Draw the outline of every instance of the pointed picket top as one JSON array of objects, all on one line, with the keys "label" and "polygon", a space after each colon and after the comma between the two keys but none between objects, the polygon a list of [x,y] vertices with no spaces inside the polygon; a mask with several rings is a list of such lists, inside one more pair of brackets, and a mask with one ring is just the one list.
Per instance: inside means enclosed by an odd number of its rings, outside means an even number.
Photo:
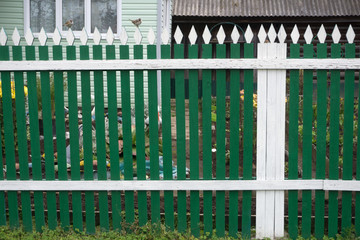
[{"label": "pointed picket top", "polygon": [[69,45],[73,45],[75,38],[73,31],[72,31],[70,27],[69,30],[68,29],[66,39]]},{"label": "pointed picket top", "polygon": [[177,44],[181,44],[181,43],[183,36],[183,35],[178,25],[177,27],[174,34],[174,38]]},{"label": "pointed picket top", "polygon": [[268,34],[268,35],[270,43],[275,43],[275,40],[277,36],[275,29],[272,23],[269,29]]},{"label": "pointed picket top", "polygon": [[147,33],[147,38],[150,45],[153,45],[155,42],[155,34],[152,28],[152,26],[149,30],[148,35]]},{"label": "pointed picket top", "polygon": [[48,38],[46,33],[43,27],[42,27],[40,32],[38,38],[39,41],[41,46],[45,46],[47,39]]},{"label": "pointed picket top", "polygon": [[296,24],[295,25],[290,35],[292,40],[293,44],[297,44],[300,36],[298,28]]},{"label": "pointed picket top", "polygon": [[55,45],[60,45],[60,44],[62,37],[60,32],[58,28],[56,27],[54,31],[53,36],[52,38]]},{"label": "pointed picket top", "polygon": [[128,38],[128,37],[125,27],[122,27],[121,32],[119,37],[122,45],[126,45]]},{"label": "pointed picket top", "polygon": [[246,43],[251,43],[254,36],[253,32],[250,26],[251,25],[248,25],[246,30],[245,33],[244,38],[245,36]]},{"label": "pointed picket top", "polygon": [[198,36],[197,35],[196,31],[194,27],[193,25],[191,29],[188,37],[191,44],[191,45],[195,44],[196,41]]},{"label": "pointed picket top", "polygon": [[4,46],[6,45],[7,41],[7,36],[5,31],[3,27],[2,26],[0,33],[0,44]]},{"label": "pointed picket top", "polygon": [[355,33],[353,29],[351,24],[350,24],[346,34],[346,37],[349,44],[352,44],[354,41],[355,37]]},{"label": "pointed picket top", "polygon": [[284,27],[282,23],[281,25],[278,33],[278,38],[280,43],[284,43],[286,39],[287,35]]},{"label": "pointed picket top", "polygon": [[21,37],[19,32],[16,26],[15,28],[12,35],[12,40],[14,45],[17,46],[20,44]]},{"label": "pointed picket top", "polygon": [[94,32],[93,36],[93,40],[96,45],[99,45],[102,37],[101,38],[101,33],[99,31],[97,27],[96,26]]},{"label": "pointed picket top", "polygon": [[219,30],[216,36],[219,44],[223,44],[226,36],[222,25],[221,25]]},{"label": "pointed picket top", "polygon": [[238,41],[240,36],[240,34],[238,30],[236,25],[234,25],[233,32],[232,30],[231,37],[233,42],[235,45]]},{"label": "pointed picket top", "polygon": [[80,35],[80,40],[82,45],[86,45],[88,41],[88,36],[87,32],[85,28],[83,28]]},{"label": "pointed picket top", "polygon": [[162,44],[167,45],[169,41],[169,33],[167,29],[168,28],[164,28],[162,33],[161,36]]},{"label": "pointed picket top", "polygon": [[33,44],[34,38],[33,34],[30,28],[29,27],[25,35],[25,37],[26,43],[30,46]]},{"label": "pointed picket top", "polygon": [[336,24],[332,33],[332,37],[333,41],[335,44],[339,43],[341,36],[341,34],[338,28],[337,24]]},{"label": "pointed picket top", "polygon": [[202,36],[203,39],[205,44],[209,44],[209,43],[211,39],[211,34],[207,25],[206,25],[203,33]]},{"label": "pointed picket top", "polygon": [[310,26],[309,24],[304,34],[304,37],[306,44],[311,44],[313,39],[313,34]]},{"label": "pointed picket top", "polygon": [[320,43],[325,43],[326,36],[326,32],[323,24],[322,24],[317,34],[317,36],[319,40]]},{"label": "pointed picket top", "polygon": [[111,45],[113,44],[114,40],[115,37],[111,28],[112,27],[109,27],[106,35],[106,39],[108,44]]},{"label": "pointed picket top", "polygon": [[137,29],[136,27],[134,35],[135,42],[137,45],[141,44],[142,39],[142,35],[138,27]]},{"label": "pointed picket top", "polygon": [[263,26],[262,24],[258,33],[258,36],[260,43],[265,43],[265,42],[267,35],[265,30]]}]

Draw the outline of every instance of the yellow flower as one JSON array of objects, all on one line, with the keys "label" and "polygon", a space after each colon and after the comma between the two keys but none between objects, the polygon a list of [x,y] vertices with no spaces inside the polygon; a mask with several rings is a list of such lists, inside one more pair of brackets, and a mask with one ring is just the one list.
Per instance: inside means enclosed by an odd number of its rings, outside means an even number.
[{"label": "yellow flower", "polygon": [[28,90],[27,86],[24,86],[24,92],[25,98],[28,94]]},{"label": "yellow flower", "polygon": [[[11,81],[11,95],[12,99],[15,99],[16,96],[15,91],[15,82],[13,81]],[[28,90],[27,86],[24,86],[24,96],[26,97],[28,94]],[[2,83],[0,80],[0,98],[2,98]]]}]

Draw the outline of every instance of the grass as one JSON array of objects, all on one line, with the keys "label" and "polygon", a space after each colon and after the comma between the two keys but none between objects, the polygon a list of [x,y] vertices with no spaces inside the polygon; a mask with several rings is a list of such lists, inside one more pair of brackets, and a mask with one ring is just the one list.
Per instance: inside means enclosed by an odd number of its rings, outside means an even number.
[{"label": "grass", "polygon": [[126,230],[118,231],[102,231],[98,230],[95,234],[87,234],[83,232],[78,232],[71,229],[67,231],[59,227],[55,230],[50,230],[44,227],[42,232],[25,232],[21,229],[15,229],[5,226],[0,227],[0,240],[11,240],[15,239],[34,240],[39,239],[44,240],[51,239],[61,239],[78,240],[82,239],[86,240],[99,239],[142,239],[189,239],[240,239],[238,238],[232,238],[227,236],[223,238],[216,237],[216,234],[204,234],[197,238],[191,235],[190,231],[184,233],[180,233],[176,231],[172,231],[167,228],[163,225],[153,225],[149,223],[142,227],[136,226],[130,226],[126,232]]},{"label": "grass", "polygon": [[[21,229],[14,229],[7,226],[0,226],[0,240],[20,239],[29,240],[34,240],[39,239],[43,240],[62,239],[76,240],[81,239],[87,240],[98,239],[102,240],[109,239],[150,239],[148,240],[157,239],[213,239],[213,240],[222,239],[228,240],[233,239],[242,239],[240,235],[236,238],[233,238],[226,235],[225,237],[217,237],[215,230],[212,235],[208,234],[202,234],[197,238],[192,235],[191,234],[190,230],[184,233],[180,233],[176,231],[172,231],[163,225],[151,224],[149,223],[141,227],[135,224],[124,228],[120,231],[101,231],[98,228],[95,234],[87,234],[83,232],[78,232],[71,229],[69,230],[65,230],[59,227],[55,230],[50,230],[44,227],[42,232],[25,232]],[[337,235],[335,239],[342,240],[347,240],[360,239],[355,233],[354,226],[343,234]],[[326,235],[322,240],[329,240],[335,238],[328,238]],[[304,240],[300,235],[297,240]],[[317,238],[311,237],[310,240],[314,240]],[[252,236],[256,233],[252,230]],[[285,240],[289,238],[286,237],[281,239]]]}]

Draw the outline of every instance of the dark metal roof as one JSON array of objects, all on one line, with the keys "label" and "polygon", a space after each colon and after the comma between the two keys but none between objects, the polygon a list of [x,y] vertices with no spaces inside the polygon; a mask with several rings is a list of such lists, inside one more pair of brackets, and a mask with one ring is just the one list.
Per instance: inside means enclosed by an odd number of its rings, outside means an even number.
[{"label": "dark metal roof", "polygon": [[189,16],[212,17],[332,17],[355,16],[360,16],[360,0],[173,0],[173,16]]}]

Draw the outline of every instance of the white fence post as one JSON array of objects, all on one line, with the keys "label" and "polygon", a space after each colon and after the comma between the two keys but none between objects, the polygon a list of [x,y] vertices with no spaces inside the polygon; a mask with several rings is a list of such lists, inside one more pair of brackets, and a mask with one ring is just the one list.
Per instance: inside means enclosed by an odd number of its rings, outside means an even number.
[{"label": "white fence post", "polygon": [[[286,81],[286,70],[258,70],[258,84],[257,135],[257,180],[284,180],[285,135],[285,115]],[[257,191],[256,204],[256,238],[271,238],[284,236],[284,191]],[[280,43],[274,43],[277,35],[272,24],[268,33],[270,42],[265,44],[266,34],[262,25],[259,32],[258,59],[285,59],[287,46],[284,42],[285,39],[283,27],[281,29],[278,36]]]}]

